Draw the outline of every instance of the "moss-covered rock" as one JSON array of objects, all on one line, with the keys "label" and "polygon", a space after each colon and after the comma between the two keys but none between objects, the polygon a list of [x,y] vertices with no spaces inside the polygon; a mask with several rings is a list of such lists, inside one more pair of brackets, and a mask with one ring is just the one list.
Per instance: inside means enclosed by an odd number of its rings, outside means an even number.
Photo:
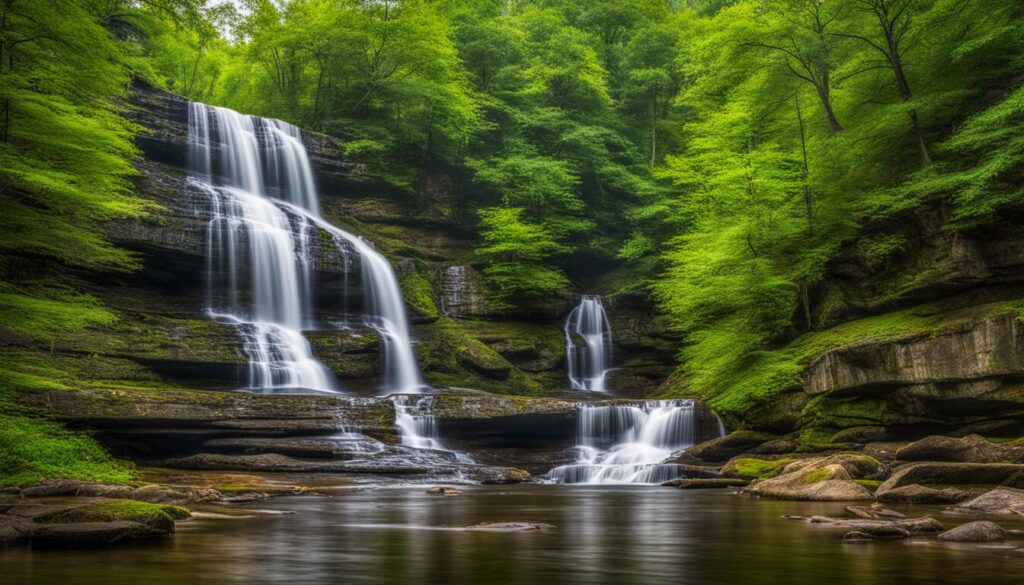
[{"label": "moss-covered rock", "polygon": [[186,508],[172,505],[161,505],[126,499],[104,501],[59,511],[55,513],[36,517],[35,521],[41,523],[69,523],[130,521],[139,523],[161,531],[173,532],[175,520],[188,518],[191,514]]}]

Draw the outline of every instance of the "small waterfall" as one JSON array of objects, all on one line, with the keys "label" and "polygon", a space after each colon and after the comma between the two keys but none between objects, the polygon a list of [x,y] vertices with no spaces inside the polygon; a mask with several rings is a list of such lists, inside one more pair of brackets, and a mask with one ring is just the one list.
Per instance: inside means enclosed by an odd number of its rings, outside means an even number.
[{"label": "small waterfall", "polygon": [[584,295],[580,302],[570,313],[564,327],[566,339],[567,370],[572,389],[606,392],[605,378],[611,367],[612,345],[612,331],[600,297],[593,295]]},{"label": "small waterfall", "polygon": [[347,280],[350,251],[360,255],[367,324],[379,331],[384,345],[384,390],[416,393],[424,387],[413,353],[404,304],[398,282],[388,261],[363,240],[322,220],[312,168],[298,128],[284,122],[243,115],[235,111],[194,102],[190,104],[188,130],[191,178],[188,185],[204,194],[209,201],[211,218],[208,229],[208,304],[211,315],[238,326],[249,363],[249,386],[254,389],[300,388],[325,391],[334,391],[333,376],[314,356],[300,330],[314,327],[312,299],[314,256],[317,230],[329,232],[344,257]]},{"label": "small waterfall", "polygon": [[551,479],[560,483],[575,484],[657,484],[684,476],[681,465],[661,463],[676,451],[692,446],[698,441],[721,436],[722,428],[717,416],[694,400],[661,400],[628,405],[579,405],[577,420],[577,463],[558,467],[548,472]]},{"label": "small waterfall", "polygon": [[474,462],[468,455],[448,449],[442,443],[439,437],[439,427],[437,418],[430,412],[433,404],[433,396],[394,395],[390,398],[394,405],[396,416],[395,424],[399,431],[400,439],[402,445],[418,449],[429,449],[448,452],[456,454],[457,461],[461,463],[473,464]]}]

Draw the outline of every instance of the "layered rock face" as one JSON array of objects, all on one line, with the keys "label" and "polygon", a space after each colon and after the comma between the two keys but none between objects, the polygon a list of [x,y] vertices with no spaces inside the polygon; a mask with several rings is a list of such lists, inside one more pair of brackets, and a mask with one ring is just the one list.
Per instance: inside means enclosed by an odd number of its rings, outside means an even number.
[{"label": "layered rock face", "polygon": [[[302,137],[315,170],[324,217],[332,223],[368,239],[391,260],[401,283],[413,325],[414,348],[427,381],[434,385],[479,388],[508,393],[555,391],[566,387],[563,321],[578,296],[568,289],[527,311],[504,308],[493,301],[472,254],[476,237],[450,181],[440,174],[430,177],[421,193],[407,193],[367,173],[366,168],[345,159],[340,143],[326,136],[305,132]],[[232,389],[244,384],[246,363],[239,340],[232,327],[210,321],[205,314],[206,227],[209,219],[208,202],[186,187],[188,101],[138,82],[133,91],[129,114],[147,130],[137,139],[145,158],[139,159],[138,194],[159,206],[148,220],[113,223],[107,231],[114,242],[140,254],[143,270],[127,275],[84,275],[85,287],[117,311],[129,327],[114,338],[82,340],[83,348],[118,361],[120,369],[136,372],[109,377],[154,377],[195,388]],[[374,394],[380,383],[380,341],[375,331],[363,325],[358,315],[362,295],[358,260],[346,263],[333,246],[317,245],[315,299],[317,330],[306,332],[316,357],[332,369],[345,391]],[[608,301],[617,351],[612,388],[634,396],[646,395],[662,383],[673,367],[676,342],[655,319],[649,299],[634,296]]]},{"label": "layered rock face", "polygon": [[881,224],[868,226],[857,240],[847,245],[830,266],[813,300],[817,330],[809,334],[804,343],[823,348],[805,360],[802,383],[773,401],[770,407],[749,413],[745,426],[776,432],[800,430],[803,449],[897,440],[910,440],[937,433],[965,436],[975,432],[988,437],[1019,437],[1024,431],[1024,330],[1020,317],[1024,301],[1024,238],[1019,209],[1005,209],[994,222],[981,228],[956,229],[939,207],[927,207]]}]

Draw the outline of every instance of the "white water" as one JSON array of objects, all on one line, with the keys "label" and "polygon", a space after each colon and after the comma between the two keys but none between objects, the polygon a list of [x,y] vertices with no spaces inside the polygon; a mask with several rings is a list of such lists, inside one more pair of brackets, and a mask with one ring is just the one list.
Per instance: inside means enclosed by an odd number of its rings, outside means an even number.
[{"label": "white water", "polygon": [[395,424],[399,431],[401,445],[419,449],[429,449],[454,453],[460,463],[475,463],[468,455],[446,448],[440,440],[438,420],[431,412],[433,401],[432,396],[420,396],[396,395],[391,397],[395,409],[396,417]]},{"label": "white water", "polygon": [[[677,451],[692,446],[707,430],[698,428],[697,403],[690,400],[647,401],[633,405],[618,405],[598,406],[580,405],[577,418],[577,460],[574,464],[557,467],[549,472],[551,479],[560,483],[599,484],[655,484],[681,477],[683,473],[680,465],[660,463]],[[720,422],[716,422],[714,432],[721,433]]]},{"label": "white water", "polygon": [[600,297],[586,294],[570,313],[564,327],[566,339],[567,370],[571,388],[601,392],[606,391],[605,378],[611,368],[612,340],[612,331]]},{"label": "white water", "polygon": [[322,220],[312,169],[298,128],[284,122],[243,115],[235,111],[192,102],[189,111],[190,185],[209,196],[211,217],[208,229],[208,302],[211,315],[237,325],[249,363],[249,387],[256,390],[299,388],[320,391],[335,391],[332,373],[314,357],[301,329],[314,327],[312,305],[313,251],[317,227],[330,233],[348,262],[349,250],[360,254],[368,324],[379,331],[384,342],[385,369],[382,386],[389,391],[418,392],[423,386],[411,345],[404,305],[395,275],[386,259],[361,239]]}]

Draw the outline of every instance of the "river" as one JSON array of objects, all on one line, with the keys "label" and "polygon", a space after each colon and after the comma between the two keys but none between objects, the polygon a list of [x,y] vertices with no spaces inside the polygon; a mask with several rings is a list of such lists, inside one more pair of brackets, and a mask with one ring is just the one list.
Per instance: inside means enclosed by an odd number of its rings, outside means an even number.
[{"label": "river", "polygon": [[[199,519],[179,523],[177,534],[165,541],[96,549],[0,549],[0,582],[17,584],[108,585],[316,583],[335,584],[590,584],[756,585],[1024,583],[1024,555],[1012,546],[951,545],[923,538],[855,544],[842,543],[843,530],[782,519],[783,514],[841,514],[845,504],[782,502],[738,496],[726,491],[688,491],[657,487],[522,485],[463,487],[461,496],[427,495],[423,486],[366,489],[331,497],[293,496],[236,506],[290,512],[242,519]],[[450,529],[494,521],[525,521],[549,523],[557,528],[547,532],[497,533],[456,531]],[[906,513],[939,513],[935,507],[901,508]],[[967,519],[936,515],[948,528]],[[1024,530],[1024,522],[1000,519],[1007,529]]]}]

